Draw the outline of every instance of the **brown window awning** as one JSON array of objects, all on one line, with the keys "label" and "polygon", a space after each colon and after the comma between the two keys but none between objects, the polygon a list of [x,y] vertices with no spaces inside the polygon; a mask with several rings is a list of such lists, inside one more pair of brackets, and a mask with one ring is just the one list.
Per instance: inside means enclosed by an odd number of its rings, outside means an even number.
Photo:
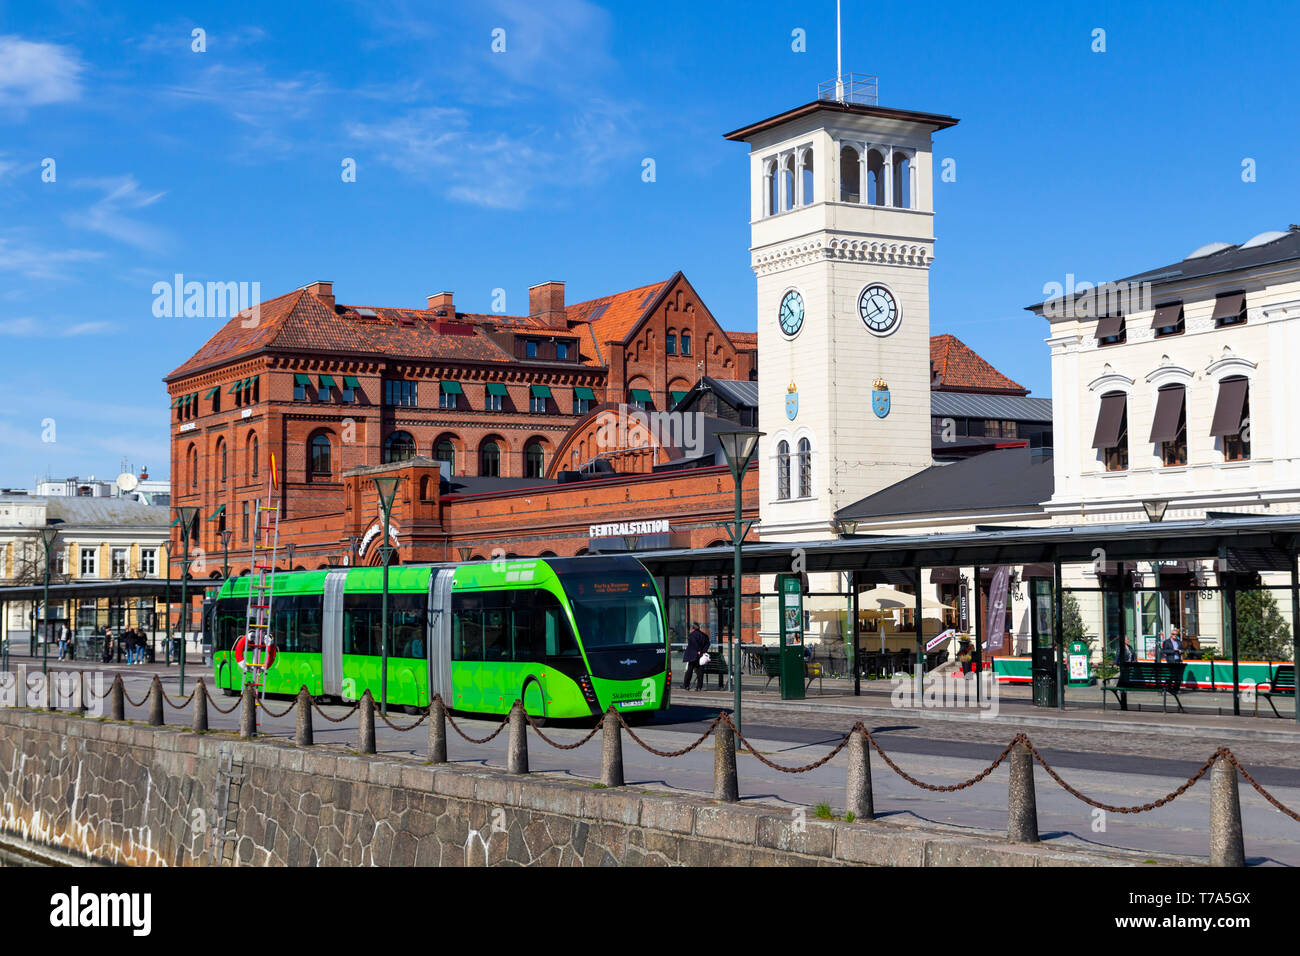
[{"label": "brown window awning", "polygon": [[1118,443],[1126,407],[1126,395],[1122,393],[1110,393],[1102,396],[1101,404],[1093,440],[1092,447],[1098,449],[1114,448]]},{"label": "brown window awning", "polygon": [[1216,297],[1215,309],[1212,318],[1216,324],[1227,321],[1235,321],[1241,313],[1245,303],[1245,292],[1233,292],[1220,295]]},{"label": "brown window awning", "polygon": [[1151,329],[1158,329],[1177,325],[1183,310],[1183,305],[1181,301],[1160,305],[1156,310],[1151,325]]},{"label": "brown window awning", "polygon": [[1243,377],[1232,377],[1221,381],[1210,434],[1214,437],[1232,436],[1240,434],[1249,381]]},{"label": "brown window awning", "polygon": [[1185,388],[1181,385],[1163,387],[1159,392],[1157,405],[1149,440],[1153,443],[1160,443],[1173,440],[1177,437],[1179,422],[1184,410]]},{"label": "brown window awning", "polygon": [[930,570],[930,583],[935,584],[957,584],[959,580],[959,569],[955,567],[937,567]]},{"label": "brown window awning", "polygon": [[1099,319],[1095,334],[1097,340],[1117,336],[1124,330],[1124,316],[1120,315],[1106,316]]}]

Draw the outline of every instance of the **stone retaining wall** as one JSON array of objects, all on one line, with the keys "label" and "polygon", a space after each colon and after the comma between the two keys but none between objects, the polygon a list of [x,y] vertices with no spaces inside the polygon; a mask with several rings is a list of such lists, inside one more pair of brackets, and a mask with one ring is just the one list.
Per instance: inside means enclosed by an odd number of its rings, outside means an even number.
[{"label": "stone retaining wall", "polygon": [[204,865],[215,861],[204,851],[221,746],[230,746],[245,780],[231,815],[235,859],[250,865],[854,865],[1046,865],[1139,863],[1145,856],[1064,851],[888,824],[801,820],[786,808],[718,804],[706,799],[623,788],[605,789],[540,777],[357,755],[331,747],[302,748],[277,740],[242,741],[223,731],[198,736],[178,728],[153,728],[33,711],[0,709],[0,830],[99,861],[137,865]]}]

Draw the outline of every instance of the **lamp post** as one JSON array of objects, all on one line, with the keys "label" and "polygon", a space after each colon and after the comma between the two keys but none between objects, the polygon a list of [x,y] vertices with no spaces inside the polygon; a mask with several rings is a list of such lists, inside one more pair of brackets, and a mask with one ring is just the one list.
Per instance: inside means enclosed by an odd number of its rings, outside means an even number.
[{"label": "lamp post", "polygon": [[[161,543],[161,547],[166,556],[167,574],[165,589],[165,663],[170,666],[171,632],[171,607],[170,598],[171,576],[171,558],[172,544],[169,536],[167,541]],[[154,638],[156,634],[151,634],[151,650],[156,658],[156,649],[154,645]]]},{"label": "lamp post", "polygon": [[[58,535],[57,525],[62,523],[61,519],[48,519],[46,525],[39,530],[40,537],[45,551],[44,572],[44,590],[41,619],[42,630],[48,632],[49,610],[49,594],[50,572],[53,547]],[[42,674],[48,674],[48,633],[44,633],[42,643]]]},{"label": "lamp post", "polygon": [[734,480],[735,492],[735,521],[732,533],[734,552],[733,579],[732,663],[734,724],[739,731],[741,720],[740,640],[742,628],[742,614],[741,575],[743,539],[748,528],[742,517],[742,492],[743,476],[757,451],[759,439],[764,433],[753,430],[719,431],[717,435]]},{"label": "lamp post", "polygon": [[398,484],[404,478],[397,476],[378,476],[371,479],[375,486],[381,508],[383,524],[383,543],[381,547],[382,569],[381,642],[381,713],[387,715],[387,693],[389,622],[388,604],[389,586],[389,565],[393,549],[389,543],[389,528],[391,512]]},{"label": "lamp post", "polygon": [[230,529],[224,529],[219,532],[223,546],[223,583],[230,578],[230,570],[228,550],[231,537],[234,532]]},{"label": "lamp post", "polygon": [[360,537],[356,535],[349,535],[348,540],[348,557],[345,563],[347,566],[351,566],[354,558],[357,554]]},{"label": "lamp post", "polygon": [[285,550],[288,564],[287,571],[292,572],[294,556],[296,551],[296,542],[287,542],[285,545]]},{"label": "lamp post", "polygon": [[184,695],[186,648],[186,634],[189,621],[188,590],[188,579],[191,560],[189,553],[190,540],[200,509],[194,506],[182,506],[177,509],[179,511],[183,553],[182,559],[181,604],[179,662],[179,694]]},{"label": "lamp post", "polygon": [[335,569],[339,567],[342,559],[340,555],[336,554],[331,554],[327,556],[327,563],[331,569]]}]

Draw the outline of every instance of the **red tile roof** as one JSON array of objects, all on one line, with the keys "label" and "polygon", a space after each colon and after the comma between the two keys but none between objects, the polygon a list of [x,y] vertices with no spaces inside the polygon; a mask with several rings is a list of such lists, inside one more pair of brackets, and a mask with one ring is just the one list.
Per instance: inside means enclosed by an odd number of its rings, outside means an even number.
[{"label": "red tile roof", "polygon": [[726,334],[737,348],[742,350],[757,349],[757,332],[746,332],[728,331]]},{"label": "red tile roof", "polygon": [[570,322],[588,322],[596,341],[602,344],[609,341],[624,342],[642,318],[653,301],[662,291],[669,281],[664,281],[572,305],[565,308]]},{"label": "red tile roof", "polygon": [[970,348],[950,333],[931,337],[930,345],[932,369],[932,377],[937,377],[938,381],[934,388],[947,391],[979,391],[1027,396],[1028,390],[999,372]]}]

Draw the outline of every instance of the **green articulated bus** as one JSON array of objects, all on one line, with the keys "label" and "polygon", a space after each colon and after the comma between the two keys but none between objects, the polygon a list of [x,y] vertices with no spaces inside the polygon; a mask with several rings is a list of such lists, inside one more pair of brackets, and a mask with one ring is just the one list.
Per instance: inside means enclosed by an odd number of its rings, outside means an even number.
[{"label": "green articulated bus", "polygon": [[[629,556],[593,556],[393,567],[389,569],[388,703],[425,709],[436,692],[453,711],[504,714],[521,698],[529,715],[548,718],[584,717],[603,713],[611,703],[624,713],[645,715],[668,706],[671,684],[663,604],[654,580],[640,563]],[[314,697],[356,700],[368,689],[378,702],[381,694],[382,569],[366,567],[276,574],[271,605],[272,629],[278,656],[266,675],[265,689],[268,694],[294,695],[305,685]],[[223,583],[211,616],[215,684],[231,695],[241,691],[244,673],[234,660],[233,645],[246,632],[250,576],[240,576]]]}]

